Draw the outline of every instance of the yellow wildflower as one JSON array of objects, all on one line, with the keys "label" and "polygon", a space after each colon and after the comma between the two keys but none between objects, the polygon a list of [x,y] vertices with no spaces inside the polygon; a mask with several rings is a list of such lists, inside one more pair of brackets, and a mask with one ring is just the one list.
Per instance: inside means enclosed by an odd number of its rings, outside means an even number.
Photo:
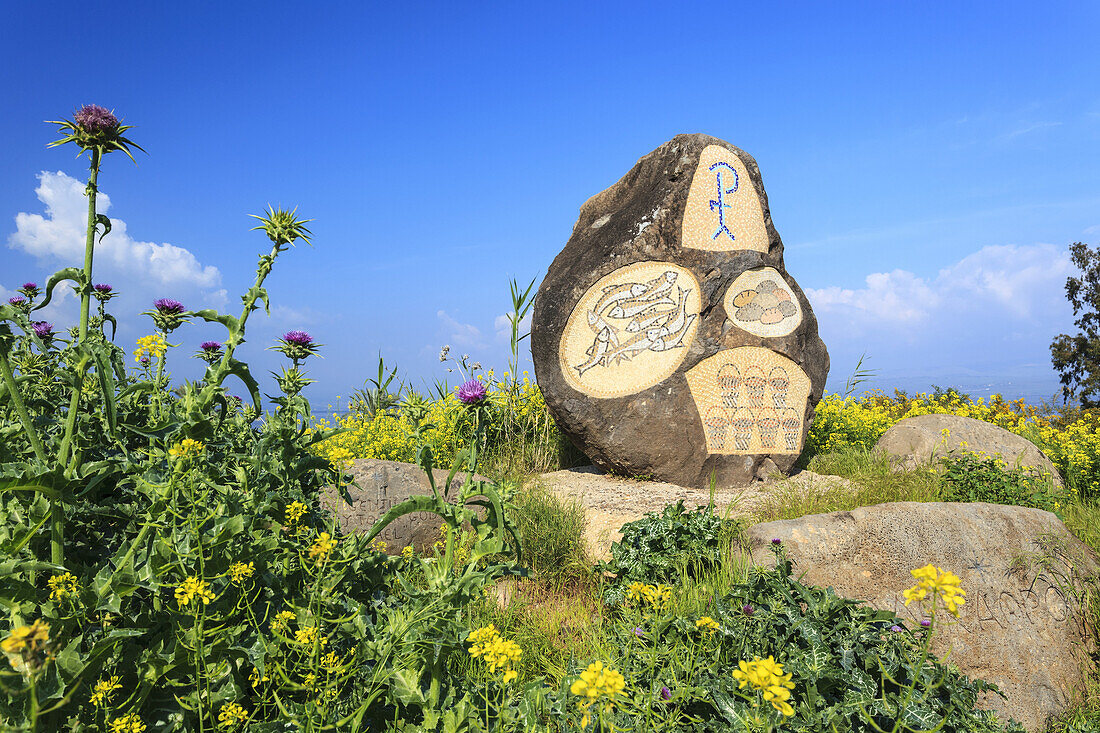
[{"label": "yellow wildflower", "polygon": [[388,546],[386,542],[380,539],[376,538],[371,541],[370,545],[370,549],[377,552],[386,552]]},{"label": "yellow wildflower", "polygon": [[198,456],[204,449],[204,444],[198,441],[187,438],[169,448],[168,452],[171,458],[187,460]]},{"label": "yellow wildflower", "polygon": [[51,589],[50,599],[56,601],[62,600],[69,596],[76,596],[79,592],[79,585],[75,576],[68,572],[58,575],[54,575],[48,580],[48,584]]},{"label": "yellow wildflower", "polygon": [[97,682],[90,698],[90,702],[96,707],[109,703],[114,691],[121,688],[120,679],[117,675]]},{"label": "yellow wildflower", "polygon": [[578,704],[583,713],[581,724],[582,729],[587,727],[590,720],[590,708],[593,704],[597,704],[597,710],[606,713],[612,711],[616,696],[622,694],[625,688],[625,678],[616,670],[604,667],[602,662],[597,661],[592,663],[570,686],[570,691],[573,695],[583,698]]},{"label": "yellow wildflower", "polygon": [[219,713],[218,720],[218,727],[223,729],[230,730],[235,728],[247,722],[249,716],[245,709],[233,701],[224,705]]},{"label": "yellow wildflower", "polygon": [[243,580],[252,576],[254,571],[254,562],[247,563],[235,562],[229,568],[228,573],[232,582],[238,584],[242,583]]},{"label": "yellow wildflower", "polygon": [[413,559],[415,554],[414,548],[410,545],[408,545],[403,548],[401,552],[401,556],[404,560],[408,561]]},{"label": "yellow wildflower", "polygon": [[305,626],[298,629],[295,633],[295,639],[297,643],[304,645],[311,645],[318,640],[321,648],[328,644],[328,637],[323,636],[319,636],[317,627]]},{"label": "yellow wildflower", "polygon": [[136,362],[141,363],[146,360],[154,361],[162,358],[166,352],[167,348],[167,343],[163,335],[158,333],[142,337],[137,340],[137,347],[134,351],[134,358]]},{"label": "yellow wildflower", "polygon": [[285,511],[285,523],[288,525],[292,525],[298,522],[307,510],[306,505],[299,501],[295,501],[288,506]]},{"label": "yellow wildflower", "polygon": [[273,632],[285,632],[288,627],[288,623],[296,618],[295,612],[287,611],[280,611],[270,623],[270,627]]},{"label": "yellow wildflower", "polygon": [[265,674],[261,674],[259,670],[254,668],[250,674],[249,680],[253,687],[259,687],[261,684],[269,681],[269,677]]},{"label": "yellow wildflower", "polygon": [[911,574],[919,581],[917,585],[904,591],[906,607],[913,601],[923,601],[930,593],[933,597],[933,603],[936,596],[942,599],[945,607],[953,616],[958,616],[957,607],[965,604],[965,592],[959,586],[961,580],[953,574],[931,564],[924,567],[912,570]]},{"label": "yellow wildflower", "polygon": [[782,665],[776,662],[772,656],[762,659],[755,657],[751,662],[739,661],[739,669],[732,672],[734,678],[738,680],[740,688],[750,686],[762,695],[763,699],[785,716],[791,716],[795,713],[789,701],[794,684],[791,680],[792,674],[783,674]]},{"label": "yellow wildflower", "polygon": [[700,617],[696,622],[696,627],[708,635],[720,629],[720,625],[715,620],[708,616]]},{"label": "yellow wildflower", "polygon": [[130,713],[124,716],[116,718],[110,722],[110,733],[142,733],[146,730],[146,726],[135,713]]},{"label": "yellow wildflower", "polygon": [[190,576],[181,585],[176,588],[175,595],[178,605],[182,608],[191,604],[192,600],[199,599],[204,606],[209,604],[215,597],[214,593],[209,589],[209,585],[204,581],[200,580],[195,576]]},{"label": "yellow wildflower", "polygon": [[329,556],[337,544],[337,540],[333,538],[326,532],[322,532],[309,549],[309,557],[315,560],[317,565],[321,565]]},{"label": "yellow wildflower", "polygon": [[28,625],[17,627],[0,643],[0,650],[7,654],[13,668],[20,671],[36,669],[41,664],[40,653],[46,652],[50,641],[49,636],[50,625],[39,619]]}]

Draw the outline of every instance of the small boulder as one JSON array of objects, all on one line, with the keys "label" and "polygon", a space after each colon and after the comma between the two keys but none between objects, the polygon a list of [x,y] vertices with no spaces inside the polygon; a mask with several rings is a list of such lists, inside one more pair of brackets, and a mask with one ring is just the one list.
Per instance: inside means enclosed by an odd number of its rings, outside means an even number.
[{"label": "small boulder", "polygon": [[979,503],[927,503],[899,502],[755,525],[746,532],[754,563],[771,565],[771,540],[779,539],[805,583],[832,588],[843,597],[865,600],[872,607],[897,613],[910,629],[919,629],[923,614],[915,603],[906,607],[902,591],[917,584],[910,571],[930,563],[959,576],[966,597],[957,622],[944,624],[932,650],[942,658],[946,652],[965,675],[995,683],[1007,696],[985,695],[981,701],[1003,719],[1016,718],[1030,731],[1042,730],[1050,719],[1068,708],[1083,685],[1090,642],[1074,589],[1095,585],[1100,566],[1095,552],[1071,535],[1056,515],[1037,509]]},{"label": "small boulder", "polygon": [[941,414],[931,414],[907,418],[900,421],[886,431],[877,442],[874,449],[888,454],[898,466],[910,468],[929,463],[954,451],[969,451],[1002,458],[1010,468],[1028,467],[1050,475],[1058,488],[1063,485],[1059,472],[1047,456],[1029,440],[989,422],[961,416]]},{"label": "small boulder", "polygon": [[[323,493],[322,504],[333,512],[343,531],[363,533],[369,532],[384,514],[410,497],[417,495],[431,495],[432,491],[425,472],[418,465],[377,459],[355,459],[347,472],[353,475],[355,484],[347,487],[352,503],[348,505],[334,488],[330,487]],[[386,551],[390,554],[400,553],[403,548],[410,545],[420,552],[428,551],[439,538],[442,519],[433,512],[416,512],[399,518],[386,527],[377,538],[387,544]],[[452,481],[448,493],[452,500],[458,495],[467,474],[459,472]],[[443,493],[449,471],[437,469],[432,472],[436,487]],[[478,480],[488,480],[481,476],[474,476]]]}]

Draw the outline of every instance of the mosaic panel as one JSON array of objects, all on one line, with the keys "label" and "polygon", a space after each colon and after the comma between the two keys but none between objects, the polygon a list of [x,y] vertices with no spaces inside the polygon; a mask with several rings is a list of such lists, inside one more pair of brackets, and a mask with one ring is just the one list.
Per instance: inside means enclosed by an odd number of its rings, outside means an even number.
[{"label": "mosaic panel", "polygon": [[667,262],[640,262],[619,269],[598,281],[577,303],[563,332],[559,353],[561,369],[568,383],[582,393],[599,398],[614,398],[636,393],[662,382],[680,366],[697,329],[701,302],[699,285],[690,271]]},{"label": "mosaic panel", "polygon": [[687,248],[716,251],[751,250],[768,252],[769,243],[760,200],[747,169],[739,157],[722,146],[710,145],[703,150],[691,184],[685,209],[682,231],[682,245]]},{"label": "mosaic panel", "polygon": [[773,268],[767,267],[744,272],[734,280],[723,299],[723,304],[728,316],[736,326],[753,334],[764,337],[778,337],[791,333],[801,322],[802,314],[798,299],[780,273]]},{"label": "mosaic panel", "polygon": [[810,391],[810,380],[800,367],[789,359],[771,350],[759,347],[740,347],[720,352],[700,362],[685,374],[694,401],[702,421],[708,454],[796,454],[801,451],[805,410]]}]

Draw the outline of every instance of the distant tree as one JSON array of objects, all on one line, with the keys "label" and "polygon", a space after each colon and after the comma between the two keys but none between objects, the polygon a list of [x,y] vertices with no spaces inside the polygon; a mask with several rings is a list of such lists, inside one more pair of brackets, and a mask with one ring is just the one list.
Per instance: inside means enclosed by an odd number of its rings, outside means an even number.
[{"label": "distant tree", "polygon": [[1068,277],[1065,287],[1066,295],[1072,307],[1079,333],[1075,335],[1061,334],[1053,340],[1050,347],[1054,369],[1059,373],[1062,386],[1063,399],[1068,402],[1072,397],[1078,397],[1083,408],[1100,407],[1100,247],[1094,249],[1083,243],[1077,242],[1070,246],[1071,260],[1082,273],[1082,277]]}]

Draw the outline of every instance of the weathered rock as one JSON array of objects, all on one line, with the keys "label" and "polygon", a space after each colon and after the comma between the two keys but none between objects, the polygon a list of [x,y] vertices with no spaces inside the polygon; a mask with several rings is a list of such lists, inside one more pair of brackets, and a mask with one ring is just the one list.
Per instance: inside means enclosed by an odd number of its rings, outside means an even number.
[{"label": "weathered rock", "polygon": [[[431,495],[431,487],[423,470],[418,465],[377,459],[356,459],[348,470],[357,485],[348,486],[348,492],[353,501],[349,506],[331,486],[323,495],[323,504],[333,512],[343,530],[347,532],[369,532],[383,515],[393,507],[414,495]],[[427,551],[438,538],[442,519],[432,512],[418,512],[403,516],[386,527],[378,537],[387,544],[387,553],[399,554],[404,546],[411,545],[419,551]],[[468,474],[460,473],[450,483],[449,496],[453,502]],[[442,492],[446,483],[448,471],[436,469],[432,472],[437,488]],[[486,480],[480,476],[474,476],[479,480]]]},{"label": "weathered rock", "polygon": [[585,202],[569,242],[551,265],[534,301],[531,340],[535,374],[550,411],[565,434],[599,466],[629,475],[648,475],[683,486],[705,487],[713,472],[720,486],[740,485],[771,469],[766,459],[785,472],[797,459],[827,376],[829,359],[808,300],[784,267],[782,241],[774,228],[757,163],[747,153],[717,138],[681,134],[640,160],[618,183]]},{"label": "weathered rock", "polygon": [[911,468],[922,463],[926,464],[954,451],[970,451],[1000,457],[1011,467],[1030,467],[1052,476],[1056,486],[1062,486],[1062,479],[1057,469],[1046,455],[1030,441],[996,425],[980,420],[953,415],[932,414],[903,419],[885,432],[876,444],[875,449],[887,453],[900,466]]},{"label": "weathered rock", "polygon": [[957,623],[945,625],[933,649],[941,657],[950,649],[950,660],[969,676],[998,684],[1008,699],[987,694],[981,702],[995,710],[1002,719],[1016,718],[1030,730],[1040,730],[1051,717],[1066,709],[1083,680],[1082,664],[1087,664],[1088,639],[1072,588],[1095,582],[1099,567],[1095,553],[1071,535],[1054,514],[1036,509],[979,503],[962,504],[901,502],[755,525],[747,531],[755,563],[771,564],[770,541],[780,538],[798,574],[805,572],[804,583],[833,588],[841,596],[864,600],[877,609],[894,611],[916,629],[922,617],[915,603],[906,608],[902,591],[916,584],[909,571],[931,563],[958,575],[966,595]]}]

